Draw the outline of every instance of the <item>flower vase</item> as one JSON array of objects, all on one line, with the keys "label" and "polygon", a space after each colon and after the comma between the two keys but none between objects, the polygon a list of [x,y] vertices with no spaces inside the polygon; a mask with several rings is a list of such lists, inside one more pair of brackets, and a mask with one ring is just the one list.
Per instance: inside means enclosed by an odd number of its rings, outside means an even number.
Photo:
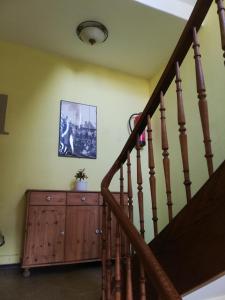
[{"label": "flower vase", "polygon": [[87,191],[87,181],[83,180],[77,180],[79,181],[75,181],[75,190],[78,191]]}]

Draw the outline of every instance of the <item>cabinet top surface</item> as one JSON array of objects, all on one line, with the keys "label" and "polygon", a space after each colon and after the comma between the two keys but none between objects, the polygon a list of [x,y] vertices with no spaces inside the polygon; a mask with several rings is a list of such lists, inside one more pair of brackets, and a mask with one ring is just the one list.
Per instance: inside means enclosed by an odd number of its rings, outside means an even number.
[{"label": "cabinet top surface", "polygon": [[[101,191],[83,191],[67,190],[61,190],[45,189],[29,189],[24,193],[33,192],[59,192],[74,193],[101,193]],[[118,192],[118,194],[121,192],[116,191],[112,191],[112,193],[117,194]],[[124,193],[126,193],[125,191]]]}]

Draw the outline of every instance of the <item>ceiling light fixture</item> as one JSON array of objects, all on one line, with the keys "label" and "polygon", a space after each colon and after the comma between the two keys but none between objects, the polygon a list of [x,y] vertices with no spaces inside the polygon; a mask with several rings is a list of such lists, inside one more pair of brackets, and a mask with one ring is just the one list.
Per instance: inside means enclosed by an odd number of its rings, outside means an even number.
[{"label": "ceiling light fixture", "polygon": [[108,37],[108,31],[106,27],[102,24],[96,21],[86,21],[79,24],[76,30],[76,32],[81,41],[82,41],[88,44],[93,45],[100,43],[103,43]]}]

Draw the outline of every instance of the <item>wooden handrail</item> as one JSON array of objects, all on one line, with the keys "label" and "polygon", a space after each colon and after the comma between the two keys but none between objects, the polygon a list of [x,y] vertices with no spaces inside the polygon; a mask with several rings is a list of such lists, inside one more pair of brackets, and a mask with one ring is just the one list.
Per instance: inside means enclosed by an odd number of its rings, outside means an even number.
[{"label": "wooden handrail", "polygon": [[135,227],[121,208],[110,191],[106,188],[102,188],[102,194],[104,198],[107,202],[120,225],[127,236],[132,243],[132,245],[138,255],[144,263],[144,267],[146,271],[146,274],[154,285],[154,286],[161,297],[165,300],[181,300],[180,296],[177,292],[172,283],[163,270],[152,252],[139,233]]},{"label": "wooden handrail", "polygon": [[136,138],[138,134],[142,133],[147,124],[147,115],[152,116],[156,110],[159,104],[160,100],[160,94],[162,91],[164,95],[168,89],[174,78],[176,73],[176,68],[175,68],[177,61],[181,65],[186,55],[192,44],[193,40],[193,28],[195,27],[197,32],[201,26],[208,11],[213,1],[214,0],[198,0],[188,21],[173,53],[165,69],[142,114],[132,133],[126,143],[123,149],[115,162],[112,167],[104,178],[102,182],[102,188],[108,187],[114,175],[119,169],[122,163],[124,163],[127,157],[127,152],[132,150],[136,143]]},{"label": "wooden handrail", "polygon": [[144,266],[147,275],[151,281],[158,294],[165,300],[180,300],[181,298],[168,277],[161,267],[150,248],[145,242],[142,237],[116,201],[112,194],[109,190],[109,186],[113,177],[127,158],[127,153],[130,153],[136,144],[137,136],[141,134],[147,125],[148,116],[152,117],[160,102],[160,95],[165,94],[173,80],[176,74],[176,66],[177,64],[181,65],[191,46],[193,41],[193,27],[198,31],[204,20],[213,1],[214,0],[198,0],[186,25],[175,49],[161,77],[133,131],[130,136],[120,154],[111,168],[102,181],[101,186],[102,194],[105,202],[113,213],[117,221],[126,235],[129,239],[138,256],[141,260]]}]

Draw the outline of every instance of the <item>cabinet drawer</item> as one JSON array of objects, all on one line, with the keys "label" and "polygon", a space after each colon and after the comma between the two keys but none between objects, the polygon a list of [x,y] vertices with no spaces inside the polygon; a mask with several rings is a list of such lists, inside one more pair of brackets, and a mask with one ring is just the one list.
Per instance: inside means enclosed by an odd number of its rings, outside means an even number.
[{"label": "cabinet drawer", "polygon": [[82,193],[67,193],[67,205],[98,205],[99,203],[99,198],[98,193],[84,193],[80,192]]},{"label": "cabinet drawer", "polygon": [[29,201],[30,205],[65,205],[66,203],[66,193],[64,192],[31,192],[30,195],[30,199]]}]

